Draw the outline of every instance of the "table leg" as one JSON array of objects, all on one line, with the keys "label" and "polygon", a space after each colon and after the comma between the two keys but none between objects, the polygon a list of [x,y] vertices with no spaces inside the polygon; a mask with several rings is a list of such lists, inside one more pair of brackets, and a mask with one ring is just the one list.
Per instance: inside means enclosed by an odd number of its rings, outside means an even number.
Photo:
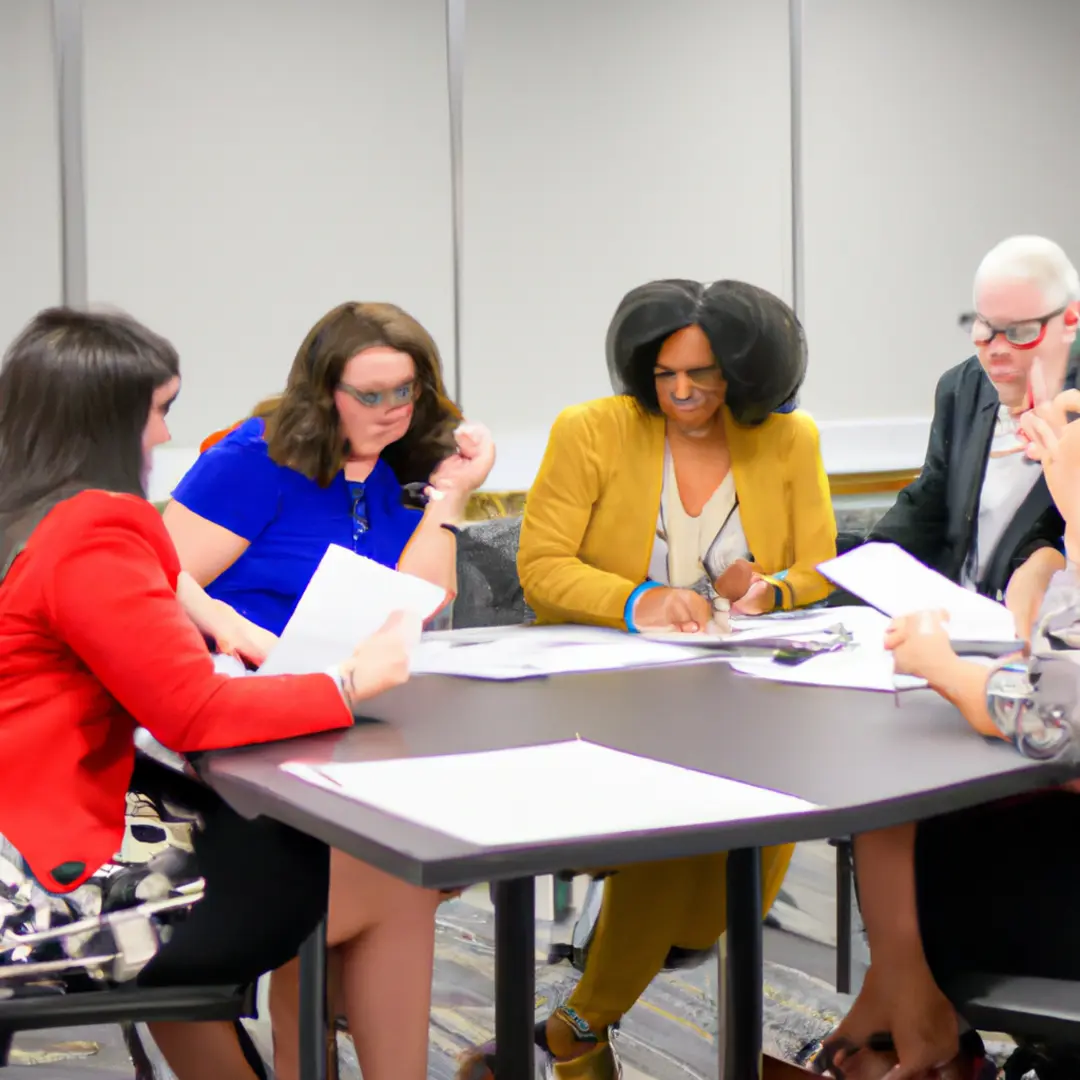
[{"label": "table leg", "polygon": [[299,954],[299,1032],[300,1080],[327,1080],[327,983],[327,968],[326,921],[324,917],[301,947]]},{"label": "table leg", "polygon": [[837,912],[836,930],[837,938],[835,986],[838,992],[846,994],[851,993],[852,961],[852,924],[853,920],[852,889],[852,849],[850,839],[835,841]]},{"label": "table leg", "polygon": [[750,848],[728,852],[726,883],[727,933],[727,976],[724,999],[727,1008],[723,1026],[725,1037],[720,1052],[721,1075],[726,1080],[760,1080],[763,1019],[763,951],[761,865],[759,848]]},{"label": "table leg", "polygon": [[533,1080],[535,1067],[534,1035],[535,1015],[535,909],[534,882],[531,877],[495,883],[494,889],[495,921],[495,1003],[496,1075],[499,1080]]}]

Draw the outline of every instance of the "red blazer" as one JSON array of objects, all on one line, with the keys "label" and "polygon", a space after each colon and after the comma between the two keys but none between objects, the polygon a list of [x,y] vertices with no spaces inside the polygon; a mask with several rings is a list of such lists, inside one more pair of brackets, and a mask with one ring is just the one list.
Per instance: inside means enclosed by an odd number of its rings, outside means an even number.
[{"label": "red blazer", "polygon": [[352,718],[334,681],[326,675],[232,678],[216,673],[206,644],[175,598],[179,559],[157,511],[145,499],[90,490],[58,504],[37,527],[0,586],[0,831],[23,855],[38,880],[49,890],[63,892],[76,888],[119,851],[124,831],[126,794],[133,768],[135,725],[144,726],[164,745],[181,753],[231,747],[347,727]]}]

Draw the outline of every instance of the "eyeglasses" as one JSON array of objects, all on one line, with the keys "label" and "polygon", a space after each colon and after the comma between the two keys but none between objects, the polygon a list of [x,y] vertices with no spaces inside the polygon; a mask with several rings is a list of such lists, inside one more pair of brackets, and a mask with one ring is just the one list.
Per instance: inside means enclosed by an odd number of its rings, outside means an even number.
[{"label": "eyeglasses", "polygon": [[360,540],[370,527],[367,514],[366,495],[364,482],[352,481],[347,481],[348,487],[352,503],[352,517],[354,550],[357,548]]},{"label": "eyeglasses", "polygon": [[692,384],[702,389],[716,389],[723,381],[723,375],[719,366],[715,364],[709,366],[678,372],[663,368],[654,368],[654,376],[657,381],[667,381],[673,379],[679,374],[686,375]]},{"label": "eyeglasses", "polygon": [[363,406],[374,409],[385,405],[391,408],[403,406],[414,401],[418,392],[418,381],[414,379],[388,390],[361,390],[343,382],[338,384],[338,388]]},{"label": "eyeglasses", "polygon": [[960,316],[959,323],[960,327],[971,334],[972,342],[977,345],[988,345],[999,335],[1003,335],[1007,342],[1017,348],[1028,349],[1033,348],[1040,344],[1045,336],[1048,323],[1054,318],[1062,314],[1067,310],[1067,306],[1063,306],[1041,317],[1014,322],[1001,327],[995,326],[977,313],[967,313]]}]

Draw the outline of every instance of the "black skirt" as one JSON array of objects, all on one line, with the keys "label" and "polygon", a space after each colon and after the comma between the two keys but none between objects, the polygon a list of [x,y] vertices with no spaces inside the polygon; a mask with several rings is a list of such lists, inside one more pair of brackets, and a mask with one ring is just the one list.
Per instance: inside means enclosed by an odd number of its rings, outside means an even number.
[{"label": "black skirt", "polygon": [[270,818],[244,819],[207,787],[140,757],[131,789],[195,810],[200,822],[192,831],[195,863],[205,883],[205,894],[183,918],[171,925],[169,938],[136,979],[143,986],[229,984],[250,982],[292,959],[327,911],[329,884],[329,850],[326,845]]},{"label": "black skirt", "polygon": [[925,953],[936,980],[942,985],[955,975],[977,972],[1074,980],[1080,979],[1080,920],[1074,911],[1080,892],[1080,794],[1054,789],[1002,801],[922,821],[918,826],[915,857],[918,912]]}]

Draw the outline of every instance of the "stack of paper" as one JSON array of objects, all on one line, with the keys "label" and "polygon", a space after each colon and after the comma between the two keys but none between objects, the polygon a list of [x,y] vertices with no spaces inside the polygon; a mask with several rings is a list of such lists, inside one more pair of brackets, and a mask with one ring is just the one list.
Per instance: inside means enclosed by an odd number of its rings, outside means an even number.
[{"label": "stack of paper", "polygon": [[686,662],[701,652],[646,640],[621,631],[586,627],[567,626],[493,629],[486,634],[475,631],[442,633],[425,637],[413,656],[412,668],[413,674],[439,674],[479,679],[508,680]]},{"label": "stack of paper", "polygon": [[710,649],[717,652],[734,650],[741,644],[751,644],[772,639],[797,639],[824,640],[829,630],[840,622],[836,613],[826,610],[809,610],[796,613],[778,613],[758,616],[733,618],[730,633],[699,632],[689,633],[646,631],[640,635],[645,639],[679,646]]},{"label": "stack of paper", "polygon": [[400,611],[410,613],[415,617],[418,641],[420,624],[431,618],[446,601],[445,590],[419,578],[392,570],[340,546],[331,544],[316,570],[278,642],[259,670],[259,674],[302,674],[323,671],[346,660],[360,643],[380,628],[393,613]]},{"label": "stack of paper", "polygon": [[[477,845],[496,847],[551,842],[796,814],[816,809],[816,805],[782,793],[640,757],[581,740],[538,746],[446,756],[357,763],[285,764],[282,769],[305,780],[392,815]],[[545,799],[540,792],[552,777],[562,789],[573,792],[573,799]]]},{"label": "stack of paper", "polygon": [[965,652],[1012,651],[1020,646],[1012,614],[1002,605],[962,587],[929,568],[896,545],[870,542],[819,565],[818,569],[829,580],[891,617],[926,611],[944,610],[949,613],[948,631],[959,651]]},{"label": "stack of paper", "polygon": [[895,675],[893,657],[884,647],[884,634],[889,622],[888,617],[871,608],[853,607],[840,607],[828,610],[833,622],[840,622],[852,637],[851,644],[842,649],[819,655],[794,665],[787,665],[768,658],[736,659],[732,664],[732,669],[742,674],[773,681],[805,685],[890,692],[926,686],[925,681],[904,675]]}]

